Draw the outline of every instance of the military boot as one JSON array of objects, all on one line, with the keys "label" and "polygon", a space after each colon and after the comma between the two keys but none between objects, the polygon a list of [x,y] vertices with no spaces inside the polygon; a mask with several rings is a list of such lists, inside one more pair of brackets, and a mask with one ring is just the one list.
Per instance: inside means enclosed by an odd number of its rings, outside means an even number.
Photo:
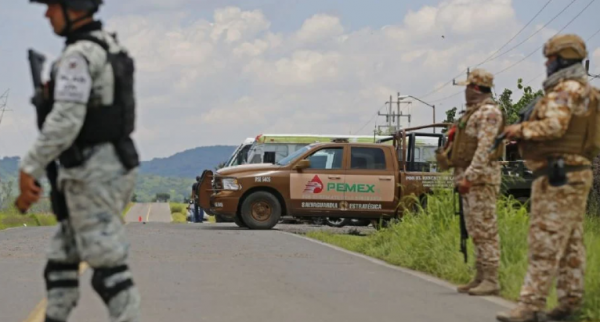
[{"label": "military boot", "polygon": [[473,280],[467,284],[458,286],[457,289],[458,293],[468,293],[470,289],[471,289],[477,286],[482,282],[483,278],[483,274],[481,268],[479,264],[476,264],[476,274]]},{"label": "military boot", "polygon": [[522,307],[518,307],[510,312],[504,312],[498,313],[496,317],[498,321],[505,322],[547,322],[548,320],[545,313],[542,311],[533,311],[526,309]]},{"label": "military boot", "polygon": [[559,306],[547,313],[548,318],[553,321],[575,321],[576,314],[576,310],[574,309],[561,306]]},{"label": "military boot", "polygon": [[483,280],[478,286],[471,289],[468,292],[469,295],[478,296],[494,295],[498,295],[500,290],[500,285],[499,287],[498,279],[497,268],[488,268],[483,269]]}]

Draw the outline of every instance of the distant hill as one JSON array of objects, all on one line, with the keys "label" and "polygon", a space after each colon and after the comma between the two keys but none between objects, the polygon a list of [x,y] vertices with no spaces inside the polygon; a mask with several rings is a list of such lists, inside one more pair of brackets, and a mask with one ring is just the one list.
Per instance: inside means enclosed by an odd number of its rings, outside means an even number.
[{"label": "distant hill", "polygon": [[235,146],[227,146],[219,145],[217,146],[199,147],[183,151],[166,158],[158,158],[148,161],[142,162],[140,173],[168,177],[194,178],[202,173],[203,170],[208,169],[213,170],[219,163],[227,161],[235,149]]},{"label": "distant hill", "polygon": [[[214,169],[219,163],[227,161],[235,149],[235,146],[211,146],[207,147],[199,147],[181,152],[166,158],[157,158],[142,163],[135,190],[137,201],[145,202],[150,201],[158,193],[171,193],[171,200],[181,201],[185,198],[189,197],[195,176],[200,175],[204,169]],[[20,157],[5,157],[0,160],[0,203],[5,197],[8,192],[15,197],[18,192],[18,166],[20,161]],[[42,183],[47,191],[49,190],[44,179]]]}]

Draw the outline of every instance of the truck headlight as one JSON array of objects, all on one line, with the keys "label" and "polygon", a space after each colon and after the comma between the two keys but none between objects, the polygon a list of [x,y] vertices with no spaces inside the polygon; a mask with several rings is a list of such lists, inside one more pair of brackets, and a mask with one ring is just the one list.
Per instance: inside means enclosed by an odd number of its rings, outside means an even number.
[{"label": "truck headlight", "polygon": [[241,190],[241,186],[235,178],[223,178],[222,181],[223,190],[232,190],[234,191]]}]

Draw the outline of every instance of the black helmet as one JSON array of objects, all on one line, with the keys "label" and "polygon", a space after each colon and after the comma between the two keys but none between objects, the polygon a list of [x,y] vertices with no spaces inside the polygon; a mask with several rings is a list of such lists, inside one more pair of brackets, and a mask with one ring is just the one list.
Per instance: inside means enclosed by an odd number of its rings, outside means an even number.
[{"label": "black helmet", "polygon": [[199,182],[201,178],[201,176],[197,176],[196,179],[197,182]]},{"label": "black helmet", "polygon": [[103,0],[31,0],[29,1],[34,3],[53,4],[61,4],[65,7],[73,10],[84,11],[89,11],[96,12],[103,3]]}]

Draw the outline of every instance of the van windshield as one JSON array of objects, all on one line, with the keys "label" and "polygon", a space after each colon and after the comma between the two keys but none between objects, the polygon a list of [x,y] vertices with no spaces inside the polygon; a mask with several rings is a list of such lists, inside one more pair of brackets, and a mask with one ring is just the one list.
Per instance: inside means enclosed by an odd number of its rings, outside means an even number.
[{"label": "van windshield", "polygon": [[278,165],[283,166],[289,165],[288,164],[290,163],[300,155],[301,155],[308,151],[312,146],[313,145],[309,145],[304,147],[303,147],[284,158],[275,163]]}]

